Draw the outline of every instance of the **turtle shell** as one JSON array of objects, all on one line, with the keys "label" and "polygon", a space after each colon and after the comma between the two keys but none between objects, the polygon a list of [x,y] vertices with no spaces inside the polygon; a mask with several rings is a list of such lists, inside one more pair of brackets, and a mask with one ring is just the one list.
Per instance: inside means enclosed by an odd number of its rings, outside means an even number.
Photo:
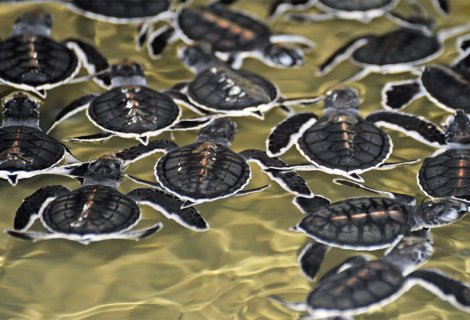
[{"label": "turtle shell", "polygon": [[417,30],[409,29],[399,29],[392,32],[381,35],[368,37],[368,43],[355,51],[352,56],[354,60],[362,64],[382,66],[389,65],[393,65],[409,63],[421,63],[428,58],[440,51],[442,46],[436,36],[428,36]]},{"label": "turtle shell", "polygon": [[390,5],[396,1],[394,0],[356,0],[352,1],[336,0],[319,0],[319,3],[323,4],[323,5],[332,9],[344,11],[366,11],[375,9],[379,9]]},{"label": "turtle shell", "polygon": [[339,315],[342,313],[357,314],[363,313],[375,305],[382,305],[384,302],[393,300],[404,286],[405,280],[399,268],[385,261],[379,260],[375,260],[355,266],[333,275],[322,281],[319,284],[309,295],[307,299],[308,306],[312,309],[313,313],[318,312],[318,314]]},{"label": "turtle shell", "polygon": [[168,190],[184,199],[196,201],[220,198],[223,198],[233,194],[242,189],[248,182],[250,178],[251,172],[246,160],[223,145],[212,143],[199,142],[190,145],[172,150],[159,160],[156,167],[156,175],[160,183]]},{"label": "turtle shell", "polygon": [[14,86],[26,85],[40,89],[43,86],[50,87],[66,80],[74,75],[79,65],[77,58],[74,52],[64,45],[54,41],[46,37],[33,35],[13,36],[0,42],[0,79]]},{"label": "turtle shell", "polygon": [[72,0],[72,4],[76,7],[85,11],[104,16],[125,19],[148,17],[153,17],[170,9],[170,0],[156,0],[151,1],[147,0],[125,0],[113,1],[111,6],[108,1],[84,0]]},{"label": "turtle shell", "polygon": [[270,40],[271,32],[267,26],[251,17],[239,12],[233,11],[220,4],[212,4],[214,5],[196,8],[183,9],[178,16],[178,23],[181,30],[189,39],[209,43],[214,51],[224,52],[243,51],[251,51],[262,48],[269,44]]},{"label": "turtle shell", "polygon": [[43,170],[51,167],[60,161],[64,157],[65,149],[61,143],[45,134],[40,130],[35,128],[23,126],[10,126],[0,128],[0,170],[9,172],[24,171],[30,172],[31,171]]},{"label": "turtle shell", "polygon": [[188,96],[199,105],[215,111],[227,112],[234,111],[241,111],[248,108],[256,107],[270,103],[278,98],[278,90],[271,82],[264,78],[251,72],[240,70],[235,70],[225,67],[213,67],[199,74],[188,86]]},{"label": "turtle shell", "polygon": [[311,212],[301,220],[298,227],[317,240],[332,246],[353,249],[361,249],[365,248],[374,249],[378,249],[388,247],[402,237],[410,228],[410,220],[412,216],[409,207],[394,199],[375,197],[368,197],[366,198],[352,198],[337,202],[321,207],[313,212]]},{"label": "turtle shell", "polygon": [[421,187],[426,194],[432,197],[455,197],[470,200],[470,149],[450,149],[434,157],[430,157],[425,159],[421,168],[418,174],[418,181]]},{"label": "turtle shell", "polygon": [[424,87],[429,94],[440,103],[447,107],[455,110],[458,109],[463,109],[466,113],[470,113],[470,97],[468,93],[470,90],[470,81],[455,71],[448,67],[439,65],[430,65],[432,66],[427,66],[421,76],[421,81]]},{"label": "turtle shell", "polygon": [[140,217],[140,212],[138,207],[134,201],[126,196],[121,194],[111,187],[98,185],[88,185],[56,198],[46,207],[42,215],[43,221],[47,228],[54,232],[82,235],[93,234],[101,234],[114,233],[126,230],[136,224]]},{"label": "turtle shell", "polygon": [[314,163],[322,167],[333,170],[339,170],[350,173],[358,173],[377,166],[384,162],[388,157],[391,151],[391,144],[389,136],[381,129],[376,126],[372,123],[357,117],[343,114],[327,116],[320,118],[318,122],[305,131],[298,141],[298,145],[304,156]]},{"label": "turtle shell", "polygon": [[88,109],[88,114],[91,120],[105,130],[118,133],[144,134],[145,133],[164,129],[172,125],[180,116],[180,108],[174,103],[172,99],[163,94],[146,87],[136,86],[125,86],[112,89],[104,93],[92,100]]}]

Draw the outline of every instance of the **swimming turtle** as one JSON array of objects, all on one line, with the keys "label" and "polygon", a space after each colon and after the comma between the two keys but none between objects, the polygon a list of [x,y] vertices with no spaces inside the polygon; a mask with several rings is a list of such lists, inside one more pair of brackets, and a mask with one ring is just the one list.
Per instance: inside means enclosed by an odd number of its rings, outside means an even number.
[{"label": "swimming turtle", "polygon": [[[293,13],[286,16],[286,20],[301,21],[324,21],[334,19],[356,20],[365,23],[369,23],[373,19],[382,17],[395,8],[401,0],[358,0],[354,1],[342,0],[275,0],[270,9],[269,14],[270,18],[274,18],[281,15],[285,12],[292,9],[299,10],[306,10],[313,7],[321,11],[319,14],[307,13]],[[442,14],[449,14],[450,8],[449,0],[432,0],[433,5],[438,12]]]},{"label": "swimming turtle", "polygon": [[390,251],[384,257],[370,261],[367,256],[357,256],[349,258],[339,265],[328,272],[317,283],[304,302],[295,303],[284,301],[277,297],[269,297],[273,300],[280,302],[287,307],[296,311],[307,311],[309,316],[302,319],[324,319],[328,317],[349,317],[365,313],[375,308],[384,306],[396,300],[413,286],[418,285],[431,292],[464,312],[470,312],[470,288],[469,284],[458,281],[449,277],[439,270],[425,269],[416,270],[422,264],[429,260],[433,252],[432,234],[428,231],[420,230],[404,238]]},{"label": "swimming turtle", "polygon": [[431,19],[418,15],[410,18],[406,18],[394,13],[388,13],[389,17],[398,23],[399,28],[383,34],[371,34],[358,37],[351,40],[337,50],[323,63],[322,63],[317,71],[317,76],[321,76],[327,74],[338,64],[348,59],[353,64],[361,67],[361,71],[342,81],[347,82],[359,80],[371,73],[379,73],[384,74],[399,73],[411,71],[416,67],[432,60],[442,54],[444,41],[461,33],[470,31],[470,24],[456,26],[441,30],[437,32],[434,29],[435,22]]},{"label": "swimming turtle", "polygon": [[351,198],[331,203],[327,198],[316,196],[312,198],[296,197],[293,202],[306,216],[292,229],[308,236],[313,239],[301,252],[298,259],[303,272],[308,278],[313,279],[322,264],[324,256],[330,247],[354,250],[378,250],[393,246],[412,231],[427,228],[435,228],[453,223],[462,218],[470,209],[469,204],[460,200],[449,198],[427,199],[420,204],[416,204],[416,199],[412,196],[396,193],[379,191],[351,181],[336,178],[335,183],[362,189],[381,196]]},{"label": "swimming turtle", "polygon": [[201,129],[196,142],[179,148],[174,142],[168,142],[166,148],[161,150],[166,153],[163,157],[159,159],[155,167],[155,174],[159,183],[151,183],[134,178],[138,182],[147,183],[154,187],[163,189],[186,201],[184,206],[197,204],[237,195],[237,196],[264,190],[266,186],[250,190],[241,190],[249,183],[251,176],[251,170],[247,162],[252,161],[257,162],[268,176],[286,190],[294,194],[309,197],[313,196],[303,179],[294,172],[276,170],[287,165],[277,158],[267,156],[265,152],[258,150],[250,149],[237,153],[230,149],[230,145],[236,134],[236,124],[227,118],[214,119],[212,123]]},{"label": "swimming turtle", "polygon": [[2,102],[3,112],[3,121],[0,127],[0,178],[5,179],[12,185],[16,185],[18,180],[28,178],[42,174],[67,174],[67,170],[57,166],[60,162],[79,162],[71,154],[62,143],[56,140],[43,132],[39,126],[39,101],[25,93],[21,92],[15,92],[4,98]]},{"label": "swimming turtle", "polygon": [[79,97],[59,113],[48,132],[54,129],[58,124],[79,112],[85,110],[90,121],[105,133],[96,134],[69,139],[77,141],[95,141],[108,139],[114,136],[125,138],[134,138],[147,145],[149,137],[154,137],[167,130],[196,129],[206,124],[211,120],[206,118],[200,121],[194,119],[180,121],[181,110],[170,97],[147,86],[143,68],[140,64],[126,60],[118,64],[113,65],[110,72],[111,82],[111,89],[101,94],[92,94]]},{"label": "swimming turtle", "polygon": [[[343,175],[354,180],[361,180],[359,174],[375,168],[390,169],[399,165],[416,162],[385,163],[392,151],[392,143],[389,135],[375,125],[377,114],[373,113],[364,119],[360,117],[358,109],[360,105],[358,93],[354,88],[347,87],[340,89],[336,89],[326,94],[324,116],[318,119],[312,112],[297,113],[283,121],[273,128],[267,139],[267,152],[269,156],[279,156],[286,152],[292,145],[296,144],[298,151],[313,165],[297,166],[296,170],[320,170],[330,173]],[[428,123],[418,118],[412,118],[423,125]]]},{"label": "swimming turtle", "polygon": [[[142,144],[138,146],[123,150],[115,154],[110,154],[72,169],[71,174],[82,178],[82,186],[72,191],[61,185],[43,187],[25,199],[16,214],[14,221],[14,230],[5,230],[10,235],[22,239],[36,241],[60,238],[77,241],[83,244],[109,239],[122,239],[139,240],[153,234],[162,228],[162,224],[158,223],[144,229],[136,230],[130,230],[140,222],[141,215],[138,205],[148,205],[173,220],[186,227],[196,231],[205,231],[209,227],[195,208],[181,208],[182,202],[176,197],[160,190],[145,188],[134,189],[125,195],[117,190],[122,180],[125,166],[147,155],[149,151],[142,148]],[[27,231],[38,217],[48,232]],[[157,148],[161,147],[161,143],[154,143],[152,147]]]},{"label": "swimming turtle", "polygon": [[99,84],[105,87],[109,84],[109,78],[105,72],[109,66],[105,58],[92,46],[80,40],[74,39],[69,39],[60,43],[50,38],[52,23],[52,18],[50,14],[42,11],[29,11],[18,17],[13,27],[12,35],[4,40],[0,41],[0,83],[24,90],[31,91],[43,97],[46,95],[45,91],[54,88],[71,81],[79,73],[82,63],[89,73],[95,75],[93,79]]},{"label": "swimming turtle", "polygon": [[[174,15],[172,25],[162,27],[150,35],[147,43],[149,51],[151,57],[158,57],[162,52],[168,43],[180,39],[189,45],[195,42],[210,44],[212,50],[220,57],[229,61],[234,68],[240,68],[245,57],[254,57],[271,66],[283,68],[298,67],[304,63],[302,47],[309,50],[314,49],[314,43],[306,38],[298,35],[283,35],[273,34],[269,27],[257,19],[245,13],[227,8],[226,4],[234,1],[216,1],[216,2],[205,6],[191,7],[182,6]],[[291,48],[284,44],[292,44]]]},{"label": "swimming turtle", "polygon": [[251,116],[264,119],[264,113],[275,107],[280,107],[289,112],[288,106],[298,104],[312,104],[322,99],[317,97],[293,98],[288,99],[281,96],[281,92],[275,84],[260,75],[248,71],[234,69],[219,59],[204,46],[194,45],[181,48],[178,52],[181,59],[190,70],[197,74],[193,81],[177,84],[169,93],[179,102],[193,109],[198,109],[206,113],[211,112],[225,116]]},{"label": "swimming turtle", "polygon": [[382,104],[385,109],[401,109],[420,97],[425,96],[436,105],[444,110],[453,112],[457,109],[463,109],[466,113],[470,112],[470,80],[470,36],[466,35],[457,39],[457,48],[460,53],[456,60],[449,65],[435,64],[425,66],[419,74],[418,78],[414,79],[387,83],[382,90]]}]

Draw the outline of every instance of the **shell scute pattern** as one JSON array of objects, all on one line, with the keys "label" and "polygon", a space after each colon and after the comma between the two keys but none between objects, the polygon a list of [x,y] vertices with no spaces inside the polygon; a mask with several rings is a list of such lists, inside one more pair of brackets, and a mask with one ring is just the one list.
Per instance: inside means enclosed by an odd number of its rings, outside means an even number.
[{"label": "shell scute pattern", "polygon": [[139,218],[140,212],[135,202],[110,187],[97,185],[89,185],[73,191],[65,195],[60,196],[47,206],[42,217],[46,225],[54,231],[80,235],[93,234],[112,233],[132,226]]},{"label": "shell scute pattern", "polygon": [[157,175],[161,184],[179,195],[196,199],[211,199],[232,194],[241,189],[246,183],[250,176],[250,169],[244,158],[229,149],[225,146],[213,143],[195,143],[188,146],[177,149],[168,153],[160,159],[157,165]]},{"label": "shell scute pattern", "polygon": [[173,123],[179,117],[179,108],[170,98],[165,95],[145,87],[133,86],[114,88],[92,100],[88,110],[91,119],[101,126],[108,130],[129,133],[143,133],[158,130],[167,127],[169,123]]}]

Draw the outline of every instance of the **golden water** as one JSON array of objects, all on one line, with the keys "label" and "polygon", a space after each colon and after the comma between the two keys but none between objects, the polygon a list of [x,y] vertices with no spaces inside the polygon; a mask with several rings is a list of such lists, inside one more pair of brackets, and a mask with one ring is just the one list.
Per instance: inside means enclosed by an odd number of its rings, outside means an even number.
[{"label": "golden water", "polygon": [[[140,242],[118,240],[101,242],[87,246],[64,240],[56,240],[34,243],[13,239],[0,233],[0,319],[54,319],[75,320],[140,319],[189,320],[212,319],[297,319],[299,314],[267,299],[268,295],[278,295],[288,300],[298,301],[304,299],[312,286],[300,273],[296,260],[297,253],[306,240],[304,236],[287,230],[301,219],[301,213],[290,203],[293,197],[274,185],[265,192],[240,198],[225,199],[197,207],[212,227],[207,233],[196,233],[182,227],[150,209],[143,207],[144,220],[141,225],[162,221],[166,227],[158,234]],[[42,6],[54,15],[53,37],[57,40],[75,36],[96,44],[112,63],[128,57],[145,64],[150,86],[157,89],[165,89],[178,82],[192,77],[175,56],[176,46],[170,46],[161,60],[153,61],[143,52],[134,52],[135,26],[117,26],[84,18],[54,4],[30,5],[0,5],[0,38],[8,37],[15,17],[28,8]],[[246,61],[244,68],[258,72],[275,82],[287,97],[321,94],[358,69],[344,62],[326,77],[316,78],[313,73],[315,67],[340,45],[358,34],[391,30],[395,26],[384,19],[377,19],[367,26],[357,22],[337,21],[305,25],[285,23],[279,20],[272,25],[276,32],[302,34],[317,42],[318,49],[308,54],[304,68],[292,70],[276,70],[254,60]],[[468,217],[456,224],[433,231],[436,251],[427,267],[440,268],[456,278],[470,282],[470,269],[468,231],[470,224]],[[459,311],[417,286],[394,303],[357,319],[470,319],[469,315]],[[20,182],[16,188],[0,181],[0,229],[10,228],[16,211],[22,200],[38,188],[53,184],[63,184],[70,188],[78,188],[78,183],[68,178],[42,176]],[[381,189],[407,193],[424,198],[414,179],[421,163],[388,171],[369,172],[363,176],[368,184]],[[282,112],[273,109],[263,121],[252,119],[237,119],[239,133],[233,145],[234,150],[265,147],[265,140],[270,128],[286,117]],[[42,127],[47,128],[60,109],[78,96],[103,90],[91,83],[64,86],[50,91],[42,110]],[[387,80],[408,79],[409,74],[391,76],[373,75],[353,85],[360,90],[363,100],[362,115],[380,108],[380,89]],[[330,175],[317,172],[301,173],[315,192],[335,200],[367,194],[334,185]],[[88,160],[110,151],[133,145],[134,141],[115,138],[103,144],[67,144],[79,159]],[[425,158],[434,150],[402,135],[391,132],[395,147],[394,156],[406,159]],[[62,138],[97,132],[82,113],[67,121],[53,132],[56,137]],[[439,19],[439,26],[450,26],[468,22],[470,3],[466,0],[452,0],[453,12],[450,18]],[[443,121],[446,113],[422,98],[407,108],[407,112],[418,114],[437,122]],[[152,168],[159,155],[154,155],[127,168],[129,173],[148,179],[152,179]],[[264,17],[269,0],[246,1],[233,5]],[[327,257],[321,273],[354,253],[334,248]],[[446,52],[436,61],[448,63],[457,56],[453,41],[446,42]],[[269,179],[255,167],[251,187],[269,184]],[[176,143],[185,144],[194,140],[195,132],[179,132],[174,134]],[[282,158],[291,162],[303,161],[294,148]],[[140,187],[126,179],[119,190],[125,192]],[[321,104],[305,108],[321,115]],[[1,87],[1,96],[13,90]],[[424,0],[430,13],[434,15],[428,0]],[[371,252],[379,257],[382,252]],[[161,138],[171,138],[165,133]]]}]

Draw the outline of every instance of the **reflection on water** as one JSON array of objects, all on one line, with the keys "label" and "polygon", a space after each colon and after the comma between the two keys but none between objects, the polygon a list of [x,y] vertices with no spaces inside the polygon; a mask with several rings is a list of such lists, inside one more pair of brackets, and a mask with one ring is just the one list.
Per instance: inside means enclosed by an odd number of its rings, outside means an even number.
[{"label": "reflection on water", "polygon": [[[292,197],[275,185],[264,192],[240,198],[225,199],[197,206],[212,228],[206,233],[191,232],[150,209],[143,208],[144,223],[164,222],[164,230],[155,236],[140,242],[108,241],[87,246],[63,240],[32,243],[12,239],[0,234],[0,319],[182,319],[187,320],[210,319],[297,319],[298,315],[269,300],[265,296],[276,294],[290,300],[303,300],[312,285],[301,275],[296,262],[296,254],[305,241],[304,236],[287,230],[301,218],[301,214],[290,202]],[[369,26],[354,22],[338,21],[304,25],[275,21],[272,26],[277,33],[300,33],[318,42],[317,50],[307,55],[306,65],[302,69],[274,70],[255,60],[246,61],[244,68],[260,73],[273,80],[287,97],[320,95],[357,69],[348,63],[342,64],[325,77],[317,79],[313,73],[315,67],[340,45],[355,36],[371,31],[380,32],[392,29],[394,25],[383,19],[376,19]],[[150,86],[161,90],[193,76],[175,57],[176,46],[170,46],[161,60],[151,61],[145,52],[134,52],[135,26],[117,26],[84,18],[53,4],[42,4],[55,18],[54,39],[61,39],[76,36],[98,45],[101,51],[114,63],[128,57],[145,65]],[[459,279],[469,281],[468,238],[469,219],[465,218],[456,224],[434,231],[436,252],[427,266],[440,268]],[[420,288],[414,288],[395,303],[358,319],[462,319],[467,316]],[[67,178],[43,176],[20,182],[16,189],[0,181],[1,229],[11,227],[14,214],[22,199],[40,187],[53,184],[63,184],[72,189],[79,184]],[[365,181],[374,187],[417,195],[420,201],[424,196],[416,185],[415,178],[419,164],[390,170],[364,173]],[[269,129],[286,116],[281,112],[273,109],[264,121],[253,119],[236,119],[240,130],[233,144],[233,150],[239,151],[248,148],[264,148]],[[62,106],[82,95],[103,90],[90,82],[60,87],[50,92],[42,110],[42,127],[47,128]],[[380,89],[387,80],[409,79],[409,74],[391,76],[373,75],[354,85],[361,91],[363,115],[380,108]],[[332,176],[317,172],[301,173],[314,191],[336,200],[355,195],[366,195],[360,191],[331,184]],[[391,160],[423,158],[431,154],[434,150],[392,131],[395,148]],[[88,160],[107,152],[133,145],[134,141],[115,138],[103,144],[68,144],[78,158]],[[62,138],[99,132],[88,121],[83,113],[61,124],[54,132],[55,137]],[[26,8],[33,5],[18,4],[0,6],[1,39],[8,36],[15,17]],[[439,123],[447,114],[422,98],[407,108],[408,112],[422,115]],[[452,1],[453,15],[439,21],[442,27],[468,22],[470,4],[463,0]],[[148,179],[152,178],[152,168],[159,154],[133,164],[128,169],[129,173]],[[267,12],[266,2],[259,1],[242,1],[235,6],[262,16]],[[354,253],[333,249],[327,257],[321,273]],[[447,64],[457,56],[453,40],[446,42],[446,53],[436,60]],[[176,132],[173,137],[180,145],[195,141],[194,132]],[[271,183],[254,165],[254,177],[249,188]],[[293,163],[304,161],[293,148],[282,158]],[[125,179],[120,191],[126,192],[138,186]],[[297,107],[298,111],[307,109],[321,115],[321,104],[308,107]],[[13,90],[1,87],[2,96]],[[429,1],[422,1],[432,14]],[[170,138],[170,134],[163,134],[161,138]],[[193,116],[189,111],[185,110],[186,116]],[[372,252],[378,256],[383,252]]]}]

